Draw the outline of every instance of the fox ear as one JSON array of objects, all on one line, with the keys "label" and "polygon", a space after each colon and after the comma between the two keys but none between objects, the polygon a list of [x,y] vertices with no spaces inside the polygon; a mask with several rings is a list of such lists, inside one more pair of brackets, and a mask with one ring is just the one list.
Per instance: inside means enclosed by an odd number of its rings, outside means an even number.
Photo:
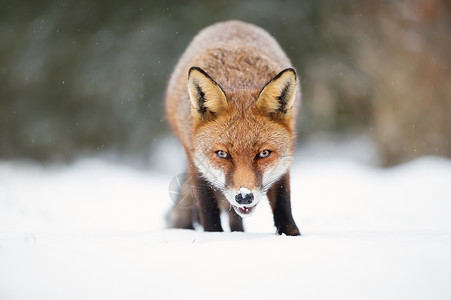
[{"label": "fox ear", "polygon": [[196,67],[191,67],[188,73],[188,88],[192,106],[192,114],[195,120],[209,120],[215,117],[217,113],[226,108],[227,108],[227,102],[225,94],[219,85],[204,71],[200,68]]},{"label": "fox ear", "polygon": [[296,78],[296,73],[294,69],[289,68],[282,71],[270,81],[265,86],[261,91],[256,102],[258,109],[271,116],[283,120],[292,116],[293,106],[295,100],[296,86],[297,85]]}]

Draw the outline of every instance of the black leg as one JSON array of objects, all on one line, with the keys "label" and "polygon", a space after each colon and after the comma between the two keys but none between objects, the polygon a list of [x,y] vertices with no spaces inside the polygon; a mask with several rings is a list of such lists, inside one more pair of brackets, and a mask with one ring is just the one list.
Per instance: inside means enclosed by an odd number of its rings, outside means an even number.
[{"label": "black leg", "polygon": [[273,184],[273,185],[268,192],[268,198],[272,207],[275,225],[277,229],[278,234],[284,234],[292,236],[300,235],[299,229],[298,229],[292,216],[291,207],[290,196],[289,173],[287,173],[277,182]]},{"label": "black leg", "polygon": [[196,200],[201,225],[202,225],[205,231],[223,231],[220,220],[220,212],[218,204],[213,190],[210,184],[198,174],[195,174],[195,180],[194,193]]},{"label": "black leg", "polygon": [[230,229],[232,232],[236,231],[240,232],[244,232],[242,217],[237,214],[233,208],[232,207],[229,211],[228,216],[229,214],[229,221]]}]

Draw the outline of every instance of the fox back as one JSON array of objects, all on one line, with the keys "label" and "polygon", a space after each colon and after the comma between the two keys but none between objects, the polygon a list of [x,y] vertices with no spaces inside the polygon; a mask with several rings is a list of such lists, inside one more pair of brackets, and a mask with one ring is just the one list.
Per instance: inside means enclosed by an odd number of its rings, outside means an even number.
[{"label": "fox back", "polygon": [[[288,169],[292,161],[295,141],[295,118],[300,99],[299,83],[289,60],[274,38],[257,26],[237,21],[228,21],[210,26],[200,32],[192,41],[177,64],[168,84],[166,95],[166,112],[170,125],[179,138],[187,155],[190,186],[193,190],[193,201],[199,217],[199,221],[205,230],[222,230],[219,219],[219,208],[233,207],[235,213],[229,213],[232,230],[242,230],[241,216],[250,215],[259,201],[268,197],[273,209],[275,224],[279,232],[297,236],[299,232],[291,216]],[[188,223],[193,223],[191,210],[180,214],[176,206],[172,218],[191,219],[182,223],[173,220],[172,225],[176,227],[190,227]],[[276,184],[285,190],[283,194],[275,188]]]}]

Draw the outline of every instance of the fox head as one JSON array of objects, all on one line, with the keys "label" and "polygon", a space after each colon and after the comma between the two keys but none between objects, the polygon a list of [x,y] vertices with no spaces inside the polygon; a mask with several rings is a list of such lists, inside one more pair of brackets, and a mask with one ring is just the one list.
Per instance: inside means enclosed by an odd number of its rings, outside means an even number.
[{"label": "fox head", "polygon": [[238,214],[242,216],[252,213],[260,200],[264,198],[269,188],[287,172],[292,161],[295,135],[293,118],[296,87],[296,72],[292,69],[285,69],[272,79],[261,90],[249,91],[249,89],[235,90],[227,94],[204,70],[193,66],[189,71],[188,80],[188,89],[191,102],[191,112],[193,119],[193,147],[192,151],[194,164],[204,178],[223,193],[225,197]]}]

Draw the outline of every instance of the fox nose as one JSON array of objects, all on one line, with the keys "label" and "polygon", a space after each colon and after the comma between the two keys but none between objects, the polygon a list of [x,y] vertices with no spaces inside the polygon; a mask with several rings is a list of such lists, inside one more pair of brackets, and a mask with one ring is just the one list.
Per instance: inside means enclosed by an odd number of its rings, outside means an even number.
[{"label": "fox nose", "polygon": [[243,195],[243,193],[240,193],[235,196],[236,203],[244,205],[249,204],[253,202],[254,197],[252,193],[247,193]]}]

